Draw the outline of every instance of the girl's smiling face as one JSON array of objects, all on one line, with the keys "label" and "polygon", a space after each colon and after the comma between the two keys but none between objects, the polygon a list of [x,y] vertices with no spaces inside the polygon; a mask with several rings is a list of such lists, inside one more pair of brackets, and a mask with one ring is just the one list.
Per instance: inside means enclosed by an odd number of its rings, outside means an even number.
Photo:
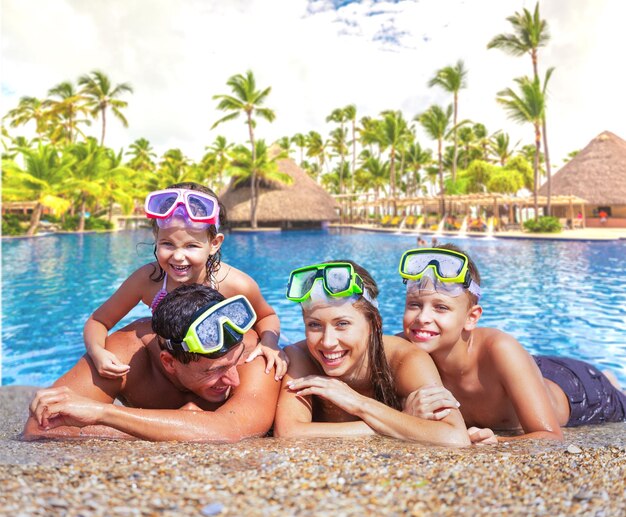
[{"label": "girl's smiling face", "polygon": [[156,243],[156,255],[159,264],[171,279],[180,283],[203,283],[206,278],[206,265],[209,257],[217,252],[221,244],[223,237],[220,233],[212,241],[207,230],[199,230],[188,228],[182,225],[177,225],[167,228],[159,228]]},{"label": "girl's smiling face", "polygon": [[457,297],[453,297],[434,291],[416,291],[407,291],[403,324],[404,334],[407,339],[416,344],[423,350],[430,353],[446,348],[450,348],[456,344],[465,330],[472,330],[475,326],[482,311],[479,306],[469,306],[467,293]]},{"label": "girl's smiling face", "polygon": [[343,303],[331,303],[317,302],[307,307],[303,306],[303,317],[305,325],[306,343],[310,354],[322,367],[326,375],[333,377],[357,379],[367,372],[367,352],[370,330],[370,326],[366,317],[347,300]]}]

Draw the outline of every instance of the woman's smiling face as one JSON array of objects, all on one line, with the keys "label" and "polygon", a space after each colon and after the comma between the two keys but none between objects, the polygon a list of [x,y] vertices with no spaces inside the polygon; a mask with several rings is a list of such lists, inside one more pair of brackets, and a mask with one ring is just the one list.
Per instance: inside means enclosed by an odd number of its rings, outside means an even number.
[{"label": "woman's smiling face", "polygon": [[332,303],[317,302],[303,308],[307,347],[311,355],[322,367],[326,375],[334,377],[359,377],[367,368],[367,349],[369,340],[370,326],[365,316],[352,304],[352,300],[347,299],[342,303],[337,303],[334,299]]}]

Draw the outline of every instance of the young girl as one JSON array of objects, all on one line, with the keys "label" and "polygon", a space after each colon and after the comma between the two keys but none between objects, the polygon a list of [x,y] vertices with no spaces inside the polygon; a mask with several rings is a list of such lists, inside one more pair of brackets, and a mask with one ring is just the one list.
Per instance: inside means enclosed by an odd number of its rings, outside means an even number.
[{"label": "young girl", "polygon": [[166,294],[180,285],[198,283],[214,288],[227,298],[239,294],[245,295],[252,304],[257,315],[257,321],[254,328],[260,338],[260,343],[246,360],[250,361],[262,353],[267,359],[267,373],[276,365],[276,379],[282,378],[287,368],[288,358],[278,347],[280,329],[279,318],[263,297],[257,284],[251,277],[221,261],[221,247],[224,237],[219,228],[226,220],[224,208],[211,190],[199,184],[189,182],[172,185],[165,190],[150,193],[146,200],[147,217],[154,219],[153,230],[155,238],[155,261],[138,268],[89,318],[84,327],[84,339],[87,351],[101,376],[111,378],[124,376],[131,367],[119,361],[115,355],[105,349],[105,341],[109,330],[123,318],[140,300],[154,311]]},{"label": "young girl", "polygon": [[470,441],[460,413],[454,410],[441,421],[426,420],[402,412],[403,403],[420,387],[431,384],[441,385],[438,373],[430,357],[404,340],[394,336],[383,336],[381,318],[377,308],[378,287],[367,271],[351,261],[339,261],[301,268],[291,273],[287,295],[288,299],[301,303],[306,339],[286,348],[290,361],[289,369],[283,380],[274,426],[274,435],[292,437],[327,437],[381,434],[421,442],[459,447],[469,445]]}]

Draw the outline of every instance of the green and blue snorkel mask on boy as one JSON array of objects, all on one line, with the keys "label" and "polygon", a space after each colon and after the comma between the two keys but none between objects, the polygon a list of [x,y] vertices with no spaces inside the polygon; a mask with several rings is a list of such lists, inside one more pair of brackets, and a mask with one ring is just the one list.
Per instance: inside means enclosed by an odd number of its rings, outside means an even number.
[{"label": "green and blue snorkel mask on boy", "polygon": [[317,301],[330,302],[334,301],[341,302],[349,300],[355,301],[360,295],[373,305],[377,306],[376,300],[371,298],[364,287],[362,278],[356,273],[352,264],[345,262],[330,262],[307,266],[293,270],[290,275],[286,295],[287,299],[299,303],[308,303]]},{"label": "green and blue snorkel mask on boy", "polygon": [[251,329],[256,320],[256,314],[251,304],[245,296],[238,295],[214,304],[202,307],[195,312],[191,319],[191,323],[184,337],[181,341],[170,339],[165,339],[165,345],[170,350],[197,353],[209,358],[214,359],[221,357],[240,344],[246,332]]},{"label": "green and blue snorkel mask on boy", "polygon": [[458,297],[467,290],[480,299],[481,293],[480,287],[471,277],[469,269],[469,260],[467,256],[459,252],[442,248],[420,248],[406,251],[401,258],[399,266],[399,273],[407,287],[407,291],[424,291],[431,292],[435,291],[453,297]]}]

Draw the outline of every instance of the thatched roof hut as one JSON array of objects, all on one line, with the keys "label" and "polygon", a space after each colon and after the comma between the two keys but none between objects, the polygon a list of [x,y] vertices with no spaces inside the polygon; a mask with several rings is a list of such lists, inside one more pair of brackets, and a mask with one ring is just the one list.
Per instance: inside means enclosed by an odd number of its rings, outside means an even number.
[{"label": "thatched roof hut", "polygon": [[[552,195],[577,196],[588,201],[585,211],[588,226],[626,226],[626,141],[608,131],[604,131],[595,138],[569,162],[558,171],[552,178]],[[604,211],[610,216],[608,221],[600,221],[599,215]],[[547,183],[539,189],[539,195],[547,195]]]},{"label": "thatched roof hut", "polygon": [[[552,195],[574,195],[586,199],[591,206],[626,205],[626,141],[608,131],[604,131],[595,138],[569,162],[558,171],[552,178]],[[547,195],[547,186],[545,183],[539,191],[539,195]]]},{"label": "thatched roof hut", "polygon": [[[259,190],[257,221],[259,227],[303,228],[320,227],[339,220],[338,212],[339,206],[331,196],[302,170],[291,158],[277,160],[279,171],[292,177],[293,181],[290,185],[262,181]],[[220,199],[226,208],[229,225],[233,227],[250,227],[250,185],[249,181],[237,184],[232,180],[227,190],[220,195]]]}]

